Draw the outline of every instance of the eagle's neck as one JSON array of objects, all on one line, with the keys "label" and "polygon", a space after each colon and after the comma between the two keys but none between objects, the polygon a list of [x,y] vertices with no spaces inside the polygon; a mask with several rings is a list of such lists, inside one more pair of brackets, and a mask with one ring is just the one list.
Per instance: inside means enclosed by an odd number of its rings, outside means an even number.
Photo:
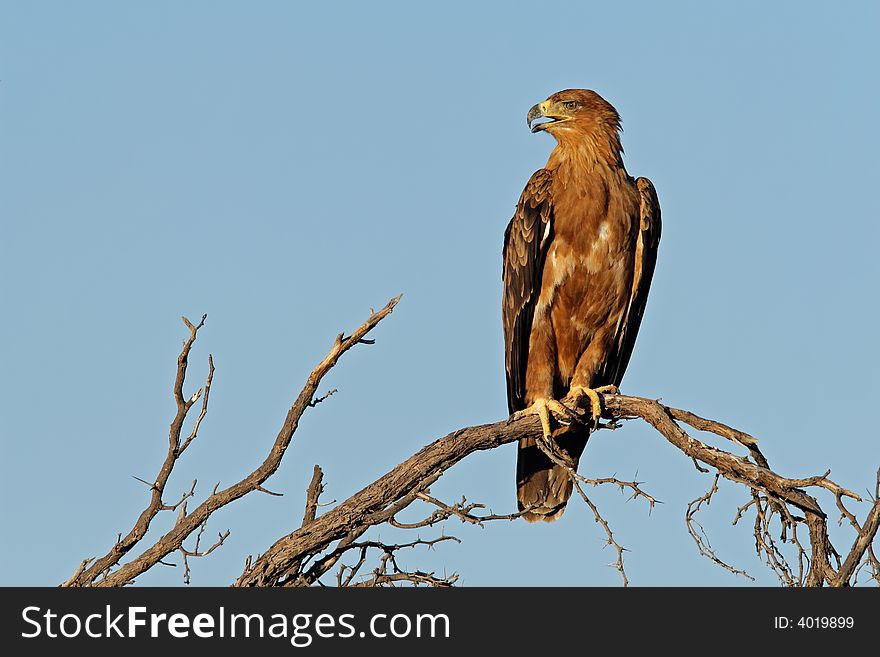
[{"label": "eagle's neck", "polygon": [[553,170],[556,176],[562,180],[592,175],[606,175],[610,173],[625,172],[622,157],[622,148],[617,130],[600,130],[587,133],[579,131],[558,131],[556,147],[550,156],[546,168]]}]

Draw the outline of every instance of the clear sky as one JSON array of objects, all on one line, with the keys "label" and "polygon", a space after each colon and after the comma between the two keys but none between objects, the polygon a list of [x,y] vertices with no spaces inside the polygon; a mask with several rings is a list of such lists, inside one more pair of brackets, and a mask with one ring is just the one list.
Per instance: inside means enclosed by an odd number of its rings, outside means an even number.
[{"label": "clear sky", "polygon": [[[621,111],[628,171],[653,179],[663,210],[663,238],[650,301],[623,390],[681,406],[752,432],[777,471],[800,478],[831,470],[838,482],[864,493],[880,463],[875,413],[878,396],[877,308],[880,115],[876,3],[557,2],[548,3],[0,2],[0,412],[2,519],[0,583],[53,585],[67,578],[84,557],[103,554],[146,504],[148,491],[131,476],[153,479],[166,450],[174,367],[185,328],[178,317],[209,317],[192,356],[190,392],[202,383],[210,351],[217,365],[209,415],[167,489],[172,498],[198,478],[197,495],[239,479],[263,458],[303,380],[340,331],[351,329],[398,292],[405,298],[374,335],[377,343],[352,352],[324,383],[340,392],[307,414],[280,470],[266,485],[285,497],[254,494],[212,517],[207,535],[233,531],[223,548],[192,565],[195,585],[229,584],[246,560],[298,524],[313,463],[325,469],[328,500],[342,500],[432,440],[458,428],[506,416],[500,312],[502,234],[526,179],[544,164],[554,142],[526,128],[527,109],[562,87],[595,88]],[[682,521],[686,503],[706,491],[712,480],[642,424],[594,437],[580,468],[586,476],[638,477],[663,504],[653,511],[609,488],[590,491],[623,545],[632,584],[738,585],[748,583],[699,557]],[[583,504],[574,502],[560,522],[537,526],[520,522],[444,529],[464,540],[402,557],[409,567],[460,573],[462,584],[618,585],[603,533]],[[465,459],[431,489],[437,497],[484,502],[499,514],[514,510],[515,446]],[[725,483],[702,519],[718,555],[770,585],[777,581],[755,557],[749,524],[730,527],[735,509],[748,499],[744,489]],[[141,577],[142,584],[179,584],[183,569],[168,567]]]}]

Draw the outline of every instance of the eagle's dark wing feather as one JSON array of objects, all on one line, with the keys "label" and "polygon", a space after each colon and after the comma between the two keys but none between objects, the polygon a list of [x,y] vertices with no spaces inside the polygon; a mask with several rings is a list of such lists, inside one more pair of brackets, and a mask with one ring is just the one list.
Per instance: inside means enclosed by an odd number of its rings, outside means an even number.
[{"label": "eagle's dark wing feather", "polygon": [[629,302],[617,333],[614,349],[605,362],[605,369],[600,380],[619,386],[631,356],[645,308],[656,261],[661,232],[661,216],[658,198],[652,183],[647,178],[639,177],[636,182],[640,196],[640,227],[636,238],[633,282]]},{"label": "eagle's dark wing feather", "polygon": [[552,239],[552,223],[553,213],[550,195],[551,171],[542,169],[533,174],[522,193],[514,215],[505,232],[503,256],[503,298],[502,311],[505,339],[505,359],[509,413],[525,408],[525,389],[529,342],[535,306],[540,295],[543,267],[548,246]]}]

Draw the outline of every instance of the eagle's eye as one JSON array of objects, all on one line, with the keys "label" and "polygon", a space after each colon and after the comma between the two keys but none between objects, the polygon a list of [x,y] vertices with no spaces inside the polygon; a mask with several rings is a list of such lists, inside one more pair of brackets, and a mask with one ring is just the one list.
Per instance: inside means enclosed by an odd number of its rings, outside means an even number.
[{"label": "eagle's eye", "polygon": [[563,107],[567,110],[574,110],[577,106],[577,105],[576,101],[566,101],[563,103]]}]

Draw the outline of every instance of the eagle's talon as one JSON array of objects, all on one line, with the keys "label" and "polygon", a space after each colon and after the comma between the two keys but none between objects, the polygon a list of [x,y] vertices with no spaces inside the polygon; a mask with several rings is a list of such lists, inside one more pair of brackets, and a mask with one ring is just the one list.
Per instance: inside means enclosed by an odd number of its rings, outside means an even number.
[{"label": "eagle's talon", "polygon": [[[543,438],[545,442],[552,445],[554,439],[557,434],[566,433],[572,424],[583,425],[583,418],[575,411],[555,399],[549,398],[538,398],[529,407],[517,413],[512,417],[518,417],[537,414],[541,420]],[[561,426],[556,430],[551,429],[551,411],[554,418]]]},{"label": "eagle's talon", "polygon": [[590,388],[581,386],[573,386],[570,390],[570,395],[575,399],[575,406],[584,397],[588,397],[591,403],[591,414],[595,427],[599,429],[599,421],[603,412],[603,408],[600,395],[609,393],[618,394],[619,390],[615,385],[606,385],[594,388]]},{"label": "eagle's talon", "polygon": [[557,400],[551,398],[546,400],[549,409],[559,416],[557,419],[562,423],[562,419],[567,420],[569,424],[572,423],[580,423],[580,418],[575,411]]}]

